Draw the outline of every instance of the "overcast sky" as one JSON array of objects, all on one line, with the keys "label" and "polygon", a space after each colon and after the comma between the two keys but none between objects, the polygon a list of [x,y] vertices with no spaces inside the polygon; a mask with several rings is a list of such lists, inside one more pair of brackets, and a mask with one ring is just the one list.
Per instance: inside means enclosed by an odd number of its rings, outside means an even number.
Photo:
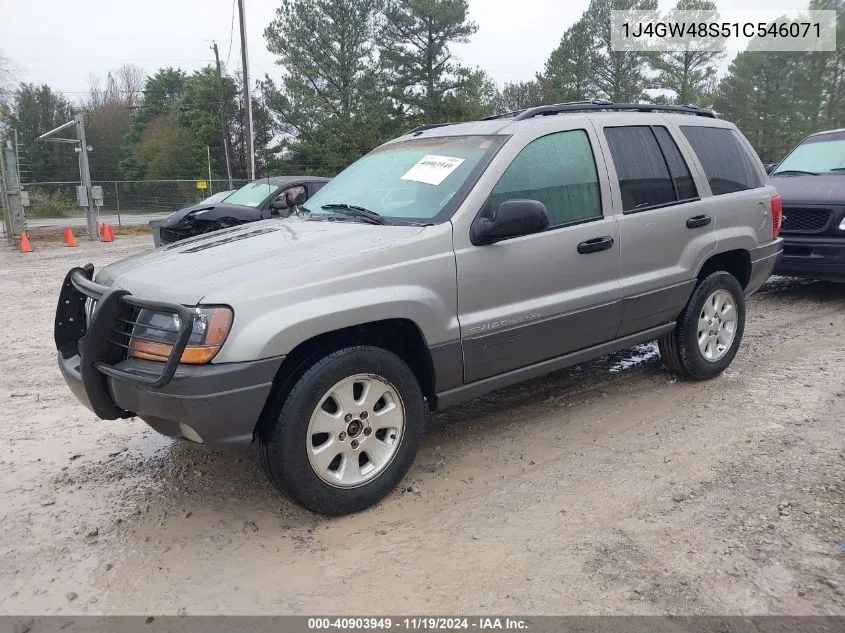
[{"label": "overcast sky", "polygon": [[[0,0],[0,55],[11,59],[19,71],[19,80],[48,84],[75,100],[87,91],[89,73],[104,75],[112,68],[126,62],[136,63],[150,73],[163,66],[172,65],[191,71],[213,62],[211,41],[216,39],[224,62],[228,57],[230,69],[240,64],[237,22],[231,31],[233,0],[143,0],[131,3],[124,0]],[[484,67],[500,85],[507,81],[531,79],[542,68],[549,54],[558,44],[563,31],[580,16],[590,0],[469,0],[471,18],[480,26],[471,43],[455,47],[454,52],[465,64]],[[247,34],[252,79],[263,77],[265,73],[278,78],[279,70],[265,46],[263,31],[273,18],[280,0],[246,0]],[[719,8],[732,10],[762,8],[792,10],[806,8],[808,0],[716,0]],[[661,9],[673,6],[674,0],[660,0]]]}]

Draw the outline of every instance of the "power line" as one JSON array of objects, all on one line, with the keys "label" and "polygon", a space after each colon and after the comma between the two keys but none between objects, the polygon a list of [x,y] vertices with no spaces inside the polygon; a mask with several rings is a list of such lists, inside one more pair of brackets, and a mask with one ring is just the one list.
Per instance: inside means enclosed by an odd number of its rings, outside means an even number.
[{"label": "power line", "polygon": [[[138,59],[132,58],[131,63],[167,63],[190,62],[209,62],[209,59],[183,58],[158,58]],[[61,61],[69,63],[86,61],[103,62],[119,62],[124,63],[127,61],[125,57],[78,57],[66,58]],[[31,62],[42,62],[55,64],[55,58],[27,58],[23,60],[15,60],[22,64],[27,64]]]},{"label": "power line", "polygon": [[[109,41],[132,42],[145,43],[150,41],[185,42],[198,42],[207,41],[207,38],[193,37],[149,36],[145,36],[135,38],[126,36],[114,37],[100,37],[92,38],[96,41]],[[78,35],[50,35],[50,41],[71,41],[78,42]],[[4,35],[3,40],[14,41],[14,40],[25,41],[32,41],[32,35],[23,36],[9,35]]]},{"label": "power line", "polygon": [[230,29],[230,35],[228,51],[226,60],[225,64],[228,67],[230,57],[232,49],[233,39],[233,35],[234,23],[236,4],[237,0],[233,0],[232,5],[232,9]]}]

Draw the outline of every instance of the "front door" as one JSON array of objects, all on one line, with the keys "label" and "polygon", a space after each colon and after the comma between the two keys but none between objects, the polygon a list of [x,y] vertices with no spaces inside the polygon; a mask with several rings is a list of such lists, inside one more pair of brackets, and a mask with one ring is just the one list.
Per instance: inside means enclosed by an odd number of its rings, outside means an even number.
[{"label": "front door", "polygon": [[618,268],[620,253],[617,220],[603,206],[602,186],[593,153],[594,131],[585,129],[575,129],[547,134],[528,143],[514,158],[490,194],[484,213],[492,213],[505,200],[530,199],[542,202],[548,211],[551,227],[543,233],[511,239],[490,245],[457,247],[458,310],[464,353],[464,381],[468,383],[604,342],[613,338],[621,320]]}]

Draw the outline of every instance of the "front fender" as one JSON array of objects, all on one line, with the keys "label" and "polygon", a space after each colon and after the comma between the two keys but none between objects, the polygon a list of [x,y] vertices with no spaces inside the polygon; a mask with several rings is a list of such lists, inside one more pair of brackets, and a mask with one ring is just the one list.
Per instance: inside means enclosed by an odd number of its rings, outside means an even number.
[{"label": "front fender", "polygon": [[454,306],[434,291],[417,285],[372,288],[367,292],[349,292],[301,301],[262,313],[256,318],[233,330],[214,362],[235,362],[276,357],[288,354],[298,345],[314,337],[346,328],[391,319],[405,319],[414,323],[422,333],[427,345],[432,346],[459,338],[459,326]]}]

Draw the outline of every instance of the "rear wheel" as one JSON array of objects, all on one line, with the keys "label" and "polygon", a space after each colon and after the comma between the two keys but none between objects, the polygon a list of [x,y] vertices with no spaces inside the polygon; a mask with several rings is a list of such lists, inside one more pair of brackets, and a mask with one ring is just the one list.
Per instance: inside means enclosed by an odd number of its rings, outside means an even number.
[{"label": "rear wheel", "polygon": [[369,346],[355,346],[336,351],[318,360],[305,371],[290,391],[278,415],[258,445],[262,462],[269,478],[286,497],[314,512],[330,515],[348,514],[362,510],[378,502],[398,485],[412,463],[422,437],[424,421],[424,399],[418,383],[412,371],[399,357],[383,349]]},{"label": "rear wheel", "polygon": [[735,277],[725,271],[717,271],[706,278],[699,284],[678,320],[676,329],[659,341],[660,355],[670,370],[683,377],[700,380],[712,378],[722,373],[732,362],[738,350],[744,332],[746,309],[743,289]]}]

